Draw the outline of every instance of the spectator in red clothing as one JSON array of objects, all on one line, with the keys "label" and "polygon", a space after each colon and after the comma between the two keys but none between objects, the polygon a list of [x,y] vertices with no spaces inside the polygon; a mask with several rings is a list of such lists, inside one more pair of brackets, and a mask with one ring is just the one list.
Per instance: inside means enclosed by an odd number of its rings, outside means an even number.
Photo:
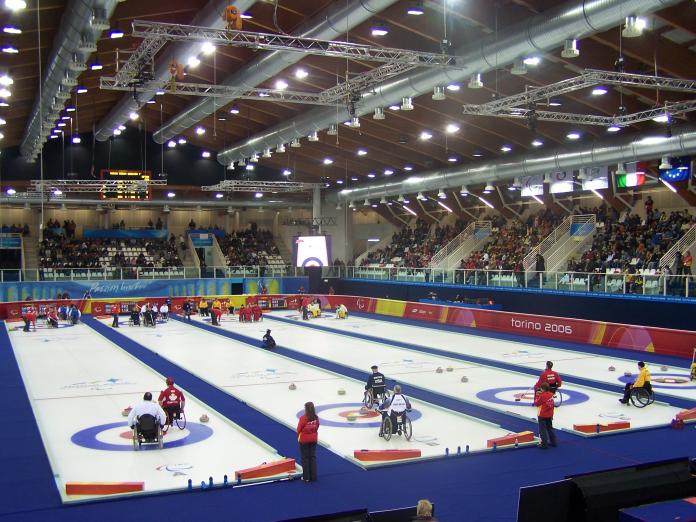
[{"label": "spectator in red clothing", "polygon": [[539,390],[536,394],[534,404],[538,408],[537,417],[538,419],[540,440],[539,447],[546,450],[549,446],[556,447],[556,437],[552,422],[553,421],[554,407],[553,393],[550,390],[548,383],[542,382]]},{"label": "spectator in red clothing", "polygon": [[247,306],[243,306],[240,310],[240,319],[244,322],[251,322],[252,318],[252,310],[251,305]]},{"label": "spectator in red clothing", "polygon": [[535,386],[535,390],[539,390],[542,383],[547,383],[551,392],[555,393],[558,388],[562,386],[562,381],[560,375],[556,371],[552,370],[553,366],[553,361],[546,361],[546,368],[541,374]]},{"label": "spectator in red clothing", "polygon": [[307,402],[305,405],[305,413],[300,418],[297,426],[298,442],[299,442],[303,472],[302,481],[307,482],[316,481],[317,477],[316,452],[316,448],[318,440],[318,431],[320,423],[313,402]]},{"label": "spectator in red clothing", "polygon": [[179,418],[180,414],[184,409],[185,405],[185,398],[183,392],[175,387],[173,378],[167,376],[166,381],[167,388],[161,391],[158,400],[159,405],[161,406],[166,413],[167,419],[167,426],[171,426],[173,419]]}]

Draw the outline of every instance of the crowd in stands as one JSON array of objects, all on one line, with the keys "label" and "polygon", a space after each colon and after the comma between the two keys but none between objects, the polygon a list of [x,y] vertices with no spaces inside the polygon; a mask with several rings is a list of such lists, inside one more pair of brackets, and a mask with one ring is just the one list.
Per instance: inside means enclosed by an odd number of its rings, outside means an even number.
[{"label": "crowd in stands", "polygon": [[635,274],[643,270],[659,270],[671,274],[691,274],[691,254],[687,252],[684,256],[679,252],[669,267],[659,267],[659,260],[682,235],[696,224],[696,217],[691,216],[687,210],[666,213],[652,208],[651,200],[646,202],[646,218],[642,219],[636,214],[617,216],[615,212],[605,213],[602,217],[602,225],[598,227],[591,249],[587,251],[576,261],[569,262],[568,270],[583,272],[605,272],[609,270],[615,273]]},{"label": "crowd in stands", "polygon": [[269,256],[279,256],[280,253],[274,241],[273,235],[270,230],[259,229],[257,224],[252,222],[247,229],[224,234],[224,238],[219,240],[220,248],[227,261],[228,266],[259,266],[263,267],[267,265]]},{"label": "crowd in stands", "polygon": [[[43,239],[39,246],[39,267],[44,268],[91,268],[95,269],[107,266],[129,268],[181,267],[183,264],[177,251],[175,238],[169,241],[148,239],[89,239],[77,240],[62,236]],[[125,251],[131,252],[138,251],[137,255],[126,256]]]},{"label": "crowd in stands", "polygon": [[398,232],[393,234],[391,244],[384,248],[370,252],[362,261],[362,266],[377,265],[383,265],[402,266],[410,268],[423,268],[428,266],[432,257],[440,248],[448,243],[458,235],[466,226],[465,222],[458,220],[454,225],[438,226],[431,232],[431,225],[424,220],[418,219],[413,228],[405,226]]},{"label": "crowd in stands", "polygon": [[21,234],[26,237],[30,234],[30,230],[28,224],[20,225],[16,225],[14,224],[10,225],[2,224],[0,231],[2,233],[17,233]]},{"label": "crowd in stands", "polygon": [[516,218],[507,222],[501,217],[492,218],[493,237],[483,250],[473,252],[468,259],[462,261],[460,268],[465,269],[507,270],[524,271],[523,264],[524,257],[562,222],[564,216],[556,215],[548,209],[544,209],[530,216],[524,223]]},{"label": "crowd in stands", "polygon": [[64,235],[69,238],[75,238],[76,225],[73,220],[65,220],[62,225],[57,219],[49,219],[46,225],[46,229],[44,235],[47,237],[55,237],[60,235]]}]

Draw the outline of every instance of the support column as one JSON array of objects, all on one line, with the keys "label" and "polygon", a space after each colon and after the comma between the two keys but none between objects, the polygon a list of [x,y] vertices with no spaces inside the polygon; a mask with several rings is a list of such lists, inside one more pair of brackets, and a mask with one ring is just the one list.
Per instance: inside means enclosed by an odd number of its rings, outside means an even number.
[{"label": "support column", "polygon": [[[312,215],[313,221],[321,217],[321,196],[320,187],[318,183],[313,190],[313,196]],[[320,234],[323,232],[320,224],[317,232]]]},{"label": "support column", "polygon": [[235,211],[235,219],[234,224],[235,222],[234,229],[236,231],[240,229],[240,213],[237,209],[237,211]]},{"label": "support column", "polygon": [[274,237],[278,237],[279,227],[279,221],[280,211],[275,211],[273,218],[272,233]]}]

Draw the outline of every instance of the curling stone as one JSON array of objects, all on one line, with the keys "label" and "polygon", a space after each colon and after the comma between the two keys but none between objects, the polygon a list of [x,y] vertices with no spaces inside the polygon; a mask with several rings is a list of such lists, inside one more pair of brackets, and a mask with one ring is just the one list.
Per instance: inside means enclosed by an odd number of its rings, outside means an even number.
[{"label": "curling stone", "polygon": [[447,367],[446,370],[448,372],[452,372],[454,371],[453,367]]},{"label": "curling stone", "polygon": [[470,382],[469,381],[468,377],[464,376],[461,377],[461,382],[464,383]]},{"label": "curling stone", "polygon": [[122,413],[121,411],[122,416],[127,417],[132,409],[133,408],[129,406],[123,410],[122,409]]},{"label": "curling stone", "polygon": [[337,393],[339,394],[337,395],[346,395],[346,393],[345,389],[339,389]]},{"label": "curling stone", "polygon": [[361,415],[366,415],[371,410],[365,406],[362,406],[359,411]]},{"label": "curling stone", "polygon": [[440,367],[439,367],[436,369],[436,373],[440,374],[443,373],[443,369]]},{"label": "curling stone", "polygon": [[348,421],[353,422],[357,420],[357,415],[354,414],[350,414],[346,417]]},{"label": "curling stone", "polygon": [[608,371],[612,372],[616,370],[617,369],[613,366],[609,366]]},{"label": "curling stone", "polygon": [[288,387],[288,389],[292,391],[292,390],[296,390],[297,388],[297,386],[293,383],[291,383]]},{"label": "curling stone", "polygon": [[199,421],[202,423],[206,423],[209,421],[209,417],[205,413],[200,416]]},{"label": "curling stone", "polygon": [[670,369],[666,366],[665,365],[661,366],[660,370],[664,372],[664,371],[668,371]]},{"label": "curling stone", "polygon": [[631,377],[632,375],[633,374],[629,371],[625,371],[624,374],[625,377]]}]

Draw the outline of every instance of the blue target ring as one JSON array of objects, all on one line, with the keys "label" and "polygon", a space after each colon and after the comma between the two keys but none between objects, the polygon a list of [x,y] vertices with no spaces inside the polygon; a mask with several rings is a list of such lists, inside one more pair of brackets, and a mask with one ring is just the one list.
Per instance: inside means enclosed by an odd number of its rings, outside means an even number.
[{"label": "blue target ring", "polygon": [[[130,441],[126,444],[117,444],[109,443],[98,440],[97,436],[103,432],[117,427],[128,428],[127,422],[117,422],[99,425],[84,429],[74,434],[71,438],[71,442],[79,446],[89,449],[108,451],[133,451],[133,447]],[[175,448],[200,442],[209,438],[213,434],[213,430],[206,426],[196,423],[188,422],[186,428],[190,432],[186,437],[167,443],[165,436],[164,448]]]},{"label": "blue target ring", "polygon": [[[668,390],[681,389],[696,389],[694,385],[687,386],[676,383],[670,384],[672,385],[666,383],[658,384],[651,382],[652,388],[670,389]],[[667,377],[682,378],[691,381],[690,374],[664,373],[651,373],[651,377]],[[617,379],[624,384],[633,383],[637,375],[635,376],[621,376]]]},{"label": "blue target ring", "polygon": [[[347,421],[343,422],[323,418],[320,414],[330,410],[347,408],[358,409],[362,407],[363,403],[335,403],[333,404],[329,404],[316,406],[315,409],[320,421],[320,425],[330,427],[366,428],[379,428],[381,424],[381,419],[376,422],[363,422],[365,423]],[[412,422],[417,420],[422,417],[422,413],[416,409],[412,409],[407,415]],[[299,410],[296,415],[298,419],[305,413],[304,410]]]},{"label": "blue target ring", "polygon": [[[498,394],[508,392],[520,392],[518,393],[530,392],[530,388],[518,387],[505,387],[503,388],[494,388],[481,391],[476,394],[476,397],[486,402],[503,405],[523,406],[531,403],[498,398]],[[589,396],[584,393],[576,391],[561,388],[559,391],[563,394],[563,406],[580,404],[589,400]]]}]

